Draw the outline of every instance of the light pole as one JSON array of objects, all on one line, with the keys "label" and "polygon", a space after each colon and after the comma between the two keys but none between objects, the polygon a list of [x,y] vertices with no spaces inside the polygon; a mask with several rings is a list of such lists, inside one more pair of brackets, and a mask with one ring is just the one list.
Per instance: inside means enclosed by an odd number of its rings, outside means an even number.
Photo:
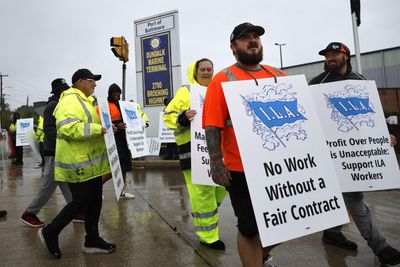
[{"label": "light pole", "polygon": [[275,43],[275,45],[279,46],[280,54],[280,59],[281,69],[283,68],[282,53],[282,46],[286,45],[286,43]]}]

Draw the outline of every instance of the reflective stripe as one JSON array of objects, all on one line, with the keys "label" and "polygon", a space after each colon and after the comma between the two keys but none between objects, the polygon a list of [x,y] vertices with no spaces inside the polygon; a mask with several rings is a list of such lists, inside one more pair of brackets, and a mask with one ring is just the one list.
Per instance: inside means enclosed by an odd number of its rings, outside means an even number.
[{"label": "reflective stripe", "polygon": [[222,71],[227,75],[229,81],[236,81],[237,79],[233,73],[234,72],[232,72],[227,68]]},{"label": "reflective stripe", "polygon": [[84,123],[84,139],[90,139],[90,123]]},{"label": "reflective stripe", "polygon": [[214,223],[216,224],[213,224],[209,226],[195,226],[195,230],[198,231],[210,231],[217,228],[218,224],[219,223]]},{"label": "reflective stripe", "polygon": [[214,211],[202,213],[195,212],[195,213],[192,212],[191,214],[193,218],[206,218],[214,216],[216,213],[217,215],[218,209],[215,209]]},{"label": "reflective stripe", "polygon": [[180,160],[184,159],[191,158],[191,152],[189,152],[185,153],[179,154],[179,158]]},{"label": "reflective stripe", "polygon": [[57,130],[61,128],[63,126],[67,124],[72,122],[79,121],[79,119],[73,118],[68,118],[64,120],[59,122],[57,125]]},{"label": "reflective stripe", "polygon": [[278,77],[282,76],[281,70],[277,68],[273,67],[271,67],[275,72]]},{"label": "reflective stripe", "polygon": [[105,153],[100,156],[96,158],[87,160],[83,162],[77,163],[68,164],[59,162],[57,160],[55,163],[55,167],[59,167],[65,169],[71,169],[76,170],[84,168],[101,162],[105,160],[108,160],[107,154]]},{"label": "reflective stripe", "polygon": [[233,125],[231,120],[226,120],[225,122],[225,126],[228,127],[232,127]]},{"label": "reflective stripe", "polygon": [[180,130],[174,131],[174,135],[175,137],[186,132],[186,131],[190,130],[190,129],[189,125],[188,127],[186,127]]},{"label": "reflective stripe", "polygon": [[76,95],[78,100],[82,106],[82,107],[84,110],[88,119],[88,123],[92,123],[92,119],[91,114],[82,100],[79,96],[80,95]]}]

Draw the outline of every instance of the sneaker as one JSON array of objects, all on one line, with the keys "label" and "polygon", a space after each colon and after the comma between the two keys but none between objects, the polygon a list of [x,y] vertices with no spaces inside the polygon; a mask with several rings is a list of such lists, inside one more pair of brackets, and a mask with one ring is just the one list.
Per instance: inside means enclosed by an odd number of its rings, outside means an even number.
[{"label": "sneaker", "polygon": [[83,252],[86,253],[90,254],[97,253],[103,253],[105,254],[114,252],[116,249],[116,245],[105,241],[100,237],[93,241],[90,241],[86,240],[82,249]]},{"label": "sneaker", "polygon": [[120,195],[120,198],[132,199],[136,197],[134,196],[136,195],[128,193],[124,192]]},{"label": "sneaker", "polygon": [[382,264],[389,265],[395,265],[400,263],[400,252],[396,249],[390,246],[386,246],[378,255],[379,260]]},{"label": "sneaker", "polygon": [[263,267],[277,267],[277,266],[271,263],[272,257],[273,256],[269,255],[263,259]]},{"label": "sneaker", "polygon": [[224,242],[220,241],[222,240],[218,240],[212,243],[206,243],[202,241],[200,241],[201,244],[209,248],[217,250],[225,250],[225,246]]},{"label": "sneaker", "polygon": [[38,234],[40,240],[46,252],[52,257],[59,259],[61,258],[61,252],[58,245],[58,236],[54,237],[53,237],[47,233],[47,228],[45,227],[39,229]]},{"label": "sneaker", "polygon": [[341,233],[334,233],[326,231],[323,231],[322,241],[325,243],[333,245],[343,249],[352,250],[357,250],[358,246],[355,242],[349,240]]},{"label": "sneaker", "polygon": [[20,219],[20,221],[26,224],[31,227],[35,228],[42,227],[45,225],[36,215],[36,214],[25,211],[22,215]]},{"label": "sneaker", "polygon": [[79,213],[77,214],[76,214],[73,220],[74,223],[85,223],[85,215],[83,213]]}]

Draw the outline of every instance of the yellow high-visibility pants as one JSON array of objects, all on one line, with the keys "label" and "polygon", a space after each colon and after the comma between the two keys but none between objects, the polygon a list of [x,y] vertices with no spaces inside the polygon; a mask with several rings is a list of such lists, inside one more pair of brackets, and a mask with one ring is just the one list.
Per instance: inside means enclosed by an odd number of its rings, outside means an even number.
[{"label": "yellow high-visibility pants", "polygon": [[209,244],[219,240],[218,221],[218,208],[225,197],[227,192],[224,187],[193,184],[191,178],[191,170],[189,169],[183,171],[190,199],[195,229],[196,233],[201,241]]}]

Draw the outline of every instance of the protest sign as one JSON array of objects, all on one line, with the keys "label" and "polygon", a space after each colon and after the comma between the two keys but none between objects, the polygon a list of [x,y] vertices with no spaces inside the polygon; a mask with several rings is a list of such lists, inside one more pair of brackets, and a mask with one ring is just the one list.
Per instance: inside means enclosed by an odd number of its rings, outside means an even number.
[{"label": "protest sign", "polygon": [[149,150],[149,155],[154,156],[158,156],[160,153],[161,144],[160,143],[159,138],[147,138],[147,143]]},{"label": "protest sign", "polygon": [[211,177],[210,166],[210,162],[205,136],[205,132],[202,128],[202,112],[204,103],[205,95],[207,88],[199,85],[190,85],[190,89],[191,109],[196,110],[197,113],[194,118],[190,125],[191,129],[191,160],[192,182],[194,184],[209,185],[218,186],[213,181]]},{"label": "protest sign", "polygon": [[277,77],[277,83],[272,79],[259,79],[257,86],[254,80],[227,82],[222,85],[237,140],[262,244],[263,247],[306,235],[348,222],[347,212],[324,138],[315,107],[312,101],[304,75]]},{"label": "protest sign", "polygon": [[175,139],[173,130],[169,129],[164,123],[163,118],[163,112],[160,112],[159,115],[159,132],[158,136],[160,143],[175,143]]},{"label": "protest sign", "polygon": [[146,139],[146,131],[141,118],[139,115],[137,103],[124,101],[119,101],[120,108],[123,120],[126,125],[126,136],[129,148],[132,154],[132,158],[136,158],[145,156],[149,155],[149,151]]},{"label": "protest sign", "polygon": [[388,131],[375,81],[355,80],[340,81],[310,86],[310,91],[317,107],[318,113],[325,135],[326,144],[330,151],[330,155],[334,163],[335,168],[343,192],[378,190],[400,188],[399,169],[394,149],[390,144],[390,137]]},{"label": "protest sign", "polygon": [[103,127],[107,129],[107,131],[104,135],[108,156],[112,174],[114,187],[117,200],[118,202],[122,191],[124,187],[124,183],[120,163],[117,148],[113,131],[112,123],[107,100],[102,98],[98,98],[98,104],[101,121]]},{"label": "protest sign", "polygon": [[29,142],[26,137],[26,133],[29,129],[33,129],[33,125],[34,123],[33,118],[27,118],[23,119],[18,119],[16,122],[16,146],[25,146],[29,145]]}]

